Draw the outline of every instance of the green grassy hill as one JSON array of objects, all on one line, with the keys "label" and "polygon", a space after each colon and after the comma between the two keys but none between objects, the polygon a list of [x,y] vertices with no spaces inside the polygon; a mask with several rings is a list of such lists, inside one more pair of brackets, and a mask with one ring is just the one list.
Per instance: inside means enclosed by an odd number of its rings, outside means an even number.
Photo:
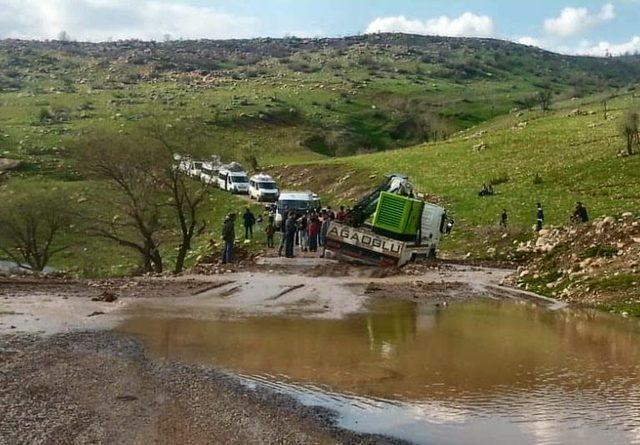
[{"label": "green grassy hill", "polygon": [[[261,168],[268,166],[283,182],[294,187],[310,187],[332,200],[348,202],[378,182],[384,173],[398,171],[410,175],[420,189],[449,207],[457,221],[455,234],[444,247],[450,254],[507,257],[515,240],[529,237],[537,199],[546,206],[549,224],[565,223],[575,201],[581,198],[595,215],[638,209],[638,158],[616,158],[623,144],[616,127],[624,110],[634,105],[635,83],[640,76],[639,57],[593,58],[558,55],[535,48],[489,39],[465,39],[386,34],[333,39],[262,39],[235,41],[187,41],[159,43],[134,41],[101,43],[0,41],[0,157],[23,160],[23,166],[0,188],[6,195],[24,188],[61,188],[87,205],[99,205],[102,184],[80,177],[66,149],[87,135],[102,131],[137,137],[149,123],[198,128],[204,141],[200,154],[221,154],[225,159],[246,162],[255,157]],[[76,233],[76,246],[57,259],[55,266],[75,269],[79,275],[120,274],[131,270],[138,259],[117,247]],[[243,203],[213,191],[206,214],[217,231],[222,214]],[[550,112],[537,111],[535,95],[544,90],[551,90],[553,106]],[[511,228],[506,237],[495,228],[502,207],[511,214]],[[494,182],[498,196],[478,199],[477,192],[484,182]],[[608,120],[603,119],[602,100],[612,95]],[[199,245],[206,245],[208,237],[201,237]]]}]

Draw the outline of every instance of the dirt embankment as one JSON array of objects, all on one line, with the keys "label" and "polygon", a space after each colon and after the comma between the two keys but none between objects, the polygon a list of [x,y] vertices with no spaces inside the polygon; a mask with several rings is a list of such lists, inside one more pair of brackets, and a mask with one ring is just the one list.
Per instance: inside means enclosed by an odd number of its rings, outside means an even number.
[{"label": "dirt embankment", "polygon": [[278,167],[269,173],[282,185],[283,189],[309,190],[329,197],[337,203],[345,203],[356,200],[366,194],[382,180],[382,176],[377,172],[372,171],[356,170],[348,166],[340,164],[330,165],[290,165]]},{"label": "dirt embankment", "polygon": [[518,251],[526,260],[512,280],[519,287],[574,303],[598,306],[631,315],[640,315],[640,219],[629,212],[617,218],[610,217],[597,219],[589,223],[567,227],[543,229],[535,239],[519,246]]}]

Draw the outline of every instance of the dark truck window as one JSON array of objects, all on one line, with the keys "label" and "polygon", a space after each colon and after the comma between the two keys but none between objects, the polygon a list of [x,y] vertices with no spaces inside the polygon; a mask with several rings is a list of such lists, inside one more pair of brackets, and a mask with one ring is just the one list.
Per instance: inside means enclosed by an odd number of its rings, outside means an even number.
[{"label": "dark truck window", "polygon": [[237,183],[247,183],[248,181],[248,179],[246,177],[242,176],[243,177],[235,176],[231,176],[231,178],[232,182]]},{"label": "dark truck window", "polygon": [[289,211],[302,211],[314,209],[319,209],[321,206],[320,201],[298,200],[285,200],[277,202],[277,207],[280,212],[281,213]]},{"label": "dark truck window", "polygon": [[258,188],[268,190],[274,190],[276,189],[276,185],[275,183],[265,182],[260,182],[256,185],[258,185]]}]

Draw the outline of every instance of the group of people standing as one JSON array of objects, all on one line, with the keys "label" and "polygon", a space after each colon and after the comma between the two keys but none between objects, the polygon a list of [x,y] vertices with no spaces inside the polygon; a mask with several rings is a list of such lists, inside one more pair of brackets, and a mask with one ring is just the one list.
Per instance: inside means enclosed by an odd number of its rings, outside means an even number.
[{"label": "group of people standing", "polygon": [[[585,223],[589,221],[588,211],[582,202],[577,202],[576,207],[570,219],[575,223]],[[536,205],[536,231],[542,231],[545,219],[545,213],[541,203],[539,201]],[[507,229],[509,217],[506,209],[503,209],[500,218],[500,226]]]},{"label": "group of people standing", "polygon": [[[284,255],[288,258],[294,258],[296,249],[302,252],[317,252],[322,249],[321,257],[325,254],[326,238],[330,222],[339,216],[343,219],[346,214],[345,210],[342,206],[337,216],[330,208],[319,211],[310,210],[303,213],[289,212],[286,219],[282,223],[280,229],[276,228],[274,214],[269,214],[267,222],[265,226],[266,242],[268,248],[275,248],[275,236],[279,231],[282,235],[278,250],[280,256]],[[235,229],[237,217],[236,213],[230,213],[223,222],[222,236],[224,243],[222,251],[222,264],[232,262],[234,245],[236,236]],[[263,221],[262,216],[256,217],[249,208],[247,208],[242,216],[245,240],[252,239],[254,226]]]},{"label": "group of people standing", "polygon": [[296,245],[301,252],[318,252],[319,248],[323,248],[321,256],[324,256],[324,252],[326,245],[326,238],[330,222],[335,219],[335,215],[331,209],[326,209],[319,212],[313,211],[308,211],[300,215],[295,212],[289,212],[286,219],[283,223],[281,228],[282,232],[282,238],[279,249],[280,256],[284,253],[287,258],[294,258]]}]

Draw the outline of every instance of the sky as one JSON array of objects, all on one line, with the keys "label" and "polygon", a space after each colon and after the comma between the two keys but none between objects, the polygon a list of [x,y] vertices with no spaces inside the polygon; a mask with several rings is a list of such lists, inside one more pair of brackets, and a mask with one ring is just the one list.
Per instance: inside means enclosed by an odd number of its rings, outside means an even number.
[{"label": "sky", "polygon": [[160,40],[171,39],[279,37],[287,36],[310,37],[331,37],[380,32],[405,32],[414,34],[500,38],[568,54],[604,55],[640,52],[640,0],[548,0],[522,1],[497,0],[190,0],[0,0],[0,38],[55,39],[64,31],[74,41],[100,41],[126,39]]}]

